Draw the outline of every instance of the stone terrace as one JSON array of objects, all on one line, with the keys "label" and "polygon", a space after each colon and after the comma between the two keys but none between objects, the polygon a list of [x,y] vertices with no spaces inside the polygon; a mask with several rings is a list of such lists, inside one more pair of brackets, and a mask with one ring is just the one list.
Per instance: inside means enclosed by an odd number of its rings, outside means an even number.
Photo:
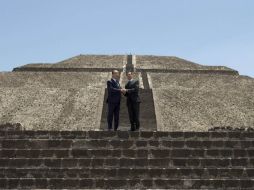
[{"label": "stone terrace", "polygon": [[83,54],[77,56],[52,64],[27,64],[17,68],[118,68],[122,69],[125,56],[123,55],[81,55]]},{"label": "stone terrace", "polygon": [[140,69],[147,69],[166,70],[214,70],[219,71],[234,72],[236,71],[227,67],[221,66],[207,66],[199,64],[183,59],[173,56],[154,56],[150,55],[152,56],[137,56],[137,68]]}]

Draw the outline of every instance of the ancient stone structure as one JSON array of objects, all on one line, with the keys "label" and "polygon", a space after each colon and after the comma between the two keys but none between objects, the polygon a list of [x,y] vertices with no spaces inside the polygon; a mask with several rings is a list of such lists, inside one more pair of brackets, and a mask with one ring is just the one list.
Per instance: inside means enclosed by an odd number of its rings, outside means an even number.
[{"label": "ancient stone structure", "polygon": [[33,189],[115,189],[218,189],[247,189],[252,190],[254,185],[254,155],[253,146],[254,132],[157,132],[146,131],[140,132],[135,132],[121,131],[117,132],[99,131],[0,131],[0,143],[1,147],[0,154],[0,189],[20,189],[24,188]]},{"label": "ancient stone structure", "polygon": [[[160,56],[112,55],[81,55],[53,64],[29,64],[13,69],[13,72],[0,72],[0,189],[217,189],[245,189],[251,190],[254,186],[254,79],[246,76],[242,76],[236,71],[226,67],[205,66],[175,57]],[[120,117],[120,131],[104,131],[106,127],[106,80],[110,79],[112,69],[118,69],[121,73],[120,83],[123,87],[127,80],[125,75],[125,71],[133,71],[135,76],[140,82],[141,110],[141,131],[135,132],[128,132],[129,124],[124,96],[122,99]]]},{"label": "ancient stone structure", "polygon": [[[110,78],[112,69],[117,69],[121,72],[121,85],[124,86],[127,80],[124,71],[135,71],[135,77],[139,78],[142,98],[141,111],[142,126],[145,130],[176,131],[182,130],[193,131],[206,131],[211,127],[217,126],[246,127],[253,126],[254,122],[254,79],[249,77],[239,75],[237,71],[226,67],[218,66],[205,66],[175,57],[163,56],[114,55],[81,55],[53,64],[28,64],[20,67],[14,68],[12,72],[0,73],[0,96],[1,100],[0,113],[0,123],[12,122],[21,124],[25,129],[70,130],[99,130],[105,128],[105,95],[106,80]],[[125,96],[122,100],[121,127],[125,128],[129,124],[126,115]]]}]

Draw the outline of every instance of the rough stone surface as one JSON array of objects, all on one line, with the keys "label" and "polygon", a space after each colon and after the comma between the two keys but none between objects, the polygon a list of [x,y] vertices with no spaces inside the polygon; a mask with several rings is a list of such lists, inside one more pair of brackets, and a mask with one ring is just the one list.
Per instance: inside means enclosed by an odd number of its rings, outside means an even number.
[{"label": "rough stone surface", "polygon": [[24,72],[16,72],[12,73],[0,73],[0,99],[1,103],[0,110],[0,123],[13,122],[20,122],[25,129],[42,130],[81,130],[98,129],[100,125],[100,118],[102,107],[105,88],[105,81],[109,78],[109,73],[66,73]]},{"label": "rough stone surface", "polygon": [[28,64],[21,67],[28,67],[47,68],[122,68],[123,66],[124,55],[84,55],[80,54],[82,55],[75,56],[71,58],[58,62],[54,64]]},{"label": "rough stone surface", "polygon": [[23,129],[20,123],[10,123],[6,122],[8,123],[0,124],[0,129],[6,131],[20,130],[24,130]]},{"label": "rough stone surface", "polygon": [[50,88],[84,88],[88,87],[93,88],[102,87],[102,86],[106,87],[106,80],[111,76],[109,72],[53,72],[0,72],[0,87],[32,87],[45,88],[43,87]]},{"label": "rough stone surface", "polygon": [[175,74],[149,73],[150,82],[153,89],[156,113],[158,130],[167,131],[178,131],[187,130],[204,131],[213,126],[230,126],[234,128],[239,127],[245,127],[254,126],[254,81],[252,78],[235,75],[234,76],[222,75],[190,74]]},{"label": "rough stone surface", "polygon": [[[242,76],[227,67],[207,67],[173,57],[143,56],[85,56],[81,55],[55,64],[37,65],[25,65],[33,69],[14,70],[15,72],[0,73],[0,189],[115,189],[247,189],[253,189],[254,183],[254,132],[252,127],[254,123],[254,79]],[[106,107],[102,108],[105,97],[106,80],[111,76],[109,71],[113,68],[122,68],[122,63],[133,63],[136,77],[140,79],[140,96],[143,103],[141,110],[141,131],[134,132],[126,131],[128,127],[127,109],[122,102],[121,121],[123,125],[119,127],[122,131],[98,131],[101,123],[103,129],[106,122]],[[123,86],[126,80],[122,73],[120,82]],[[50,70],[41,68],[66,68]],[[176,70],[181,72],[176,73],[169,71]],[[221,72],[212,72],[217,69]]]},{"label": "rough stone surface", "polygon": [[253,148],[254,132],[241,131],[235,132],[214,132],[175,132],[143,131],[139,132],[117,131],[53,131],[8,131],[0,130],[0,189],[180,189],[215,189],[226,190],[246,189],[253,190],[254,182],[254,155]]},{"label": "rough stone surface", "polygon": [[[152,89],[156,118],[157,130],[166,131],[186,130],[205,131],[213,127],[220,126],[229,126],[233,128],[242,127],[252,127],[254,124],[254,99],[253,78],[238,75],[238,71],[222,66],[207,66],[194,63],[186,60],[171,56],[117,55],[79,55],[68,59],[64,60],[54,64],[29,64],[20,67],[14,72],[0,73],[0,98],[1,103],[0,110],[0,123],[7,122],[20,122],[25,128],[34,129],[61,129],[80,130],[99,129],[106,85],[106,80],[111,77],[110,70],[116,68],[121,71],[131,64],[135,72],[135,78],[139,78],[141,89]],[[126,78],[122,72],[120,82],[123,87],[126,82]],[[150,109],[144,106],[140,109]]]},{"label": "rough stone surface", "polygon": [[137,56],[137,68],[148,69],[173,69],[178,70],[176,69],[187,70],[225,70],[232,71],[234,70],[223,66],[207,66],[199,64],[189,61],[173,56],[155,56],[149,55],[151,56]]}]

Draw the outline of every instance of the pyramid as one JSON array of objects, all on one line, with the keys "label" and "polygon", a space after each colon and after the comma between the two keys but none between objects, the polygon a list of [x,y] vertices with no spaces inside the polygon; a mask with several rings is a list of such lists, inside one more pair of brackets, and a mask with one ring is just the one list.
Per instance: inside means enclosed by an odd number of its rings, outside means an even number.
[{"label": "pyramid", "polygon": [[[0,189],[180,189],[207,189],[220,190],[225,189],[236,190],[241,189],[252,190],[254,185],[254,128],[254,78],[242,76],[235,70],[221,66],[205,66],[175,57],[165,56],[129,55],[80,55],[55,63],[29,64],[14,68],[12,72],[0,72]],[[129,122],[124,96],[121,100],[120,122],[119,131],[106,131],[107,105],[105,101],[107,96],[106,81],[111,78],[112,69],[118,69],[120,73],[120,82],[123,87],[127,80],[125,75],[127,71],[132,71],[134,75],[141,82],[139,91],[141,99],[140,115],[141,129],[135,132],[129,131]]]},{"label": "pyramid", "polygon": [[[1,72],[0,77],[1,104],[0,111],[1,122],[20,123],[25,129],[70,130],[99,130],[103,127],[101,121],[105,122],[105,104],[106,82],[111,76],[112,69],[117,69],[122,73],[120,80],[122,87],[126,81],[124,73],[127,64],[131,65],[136,77],[140,82],[140,87],[144,92],[144,97],[151,96],[141,106],[141,119],[149,112],[144,110],[152,110],[153,124],[150,130],[169,131],[206,131],[211,127],[218,126],[245,127],[254,126],[254,78],[242,76],[235,70],[222,66],[206,66],[172,56],[132,55],[79,55],[56,63],[47,63],[29,64],[14,68],[12,72]],[[122,123],[123,126],[129,124],[126,118],[126,124]],[[150,89],[151,93],[145,91]]]}]

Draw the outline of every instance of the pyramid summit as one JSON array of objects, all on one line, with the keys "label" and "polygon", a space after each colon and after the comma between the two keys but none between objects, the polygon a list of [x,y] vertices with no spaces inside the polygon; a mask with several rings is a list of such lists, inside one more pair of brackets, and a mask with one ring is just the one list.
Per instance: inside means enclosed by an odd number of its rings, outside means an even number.
[{"label": "pyramid summit", "polygon": [[[65,69],[74,69],[77,71],[79,71],[75,69],[88,68],[96,68],[100,69],[101,68],[106,69],[104,68],[110,69],[115,68],[122,69],[123,65],[127,63],[128,56],[124,55],[84,55],[80,54],[80,55],[52,64],[27,64],[20,67],[14,68],[14,71],[31,70],[36,70],[36,68],[39,70],[47,70],[51,67],[51,71]],[[164,56],[142,55],[136,55],[132,56],[136,69],[140,70],[144,69],[149,70],[154,70],[152,69],[161,70],[171,71],[194,70],[199,71],[220,72],[237,73],[234,70],[223,66],[208,66],[202,65],[173,56]]]},{"label": "pyramid summit", "polygon": [[[0,111],[1,123],[21,123],[25,129],[38,130],[100,130],[106,128],[106,105],[105,101],[106,93],[106,81],[111,78],[111,69],[118,69],[121,73],[120,82],[123,86],[127,81],[124,71],[129,70],[133,71],[135,76],[140,82],[140,95],[143,100],[140,113],[141,124],[145,130],[174,131],[206,131],[210,128],[215,126],[248,127],[254,125],[254,79],[246,76],[242,76],[235,70],[222,66],[206,66],[172,56],[136,55],[79,55],[56,63],[48,63],[28,64],[14,68],[12,72],[1,72],[0,77],[1,104]],[[129,126],[126,109],[123,101],[120,125],[124,128]]]}]

